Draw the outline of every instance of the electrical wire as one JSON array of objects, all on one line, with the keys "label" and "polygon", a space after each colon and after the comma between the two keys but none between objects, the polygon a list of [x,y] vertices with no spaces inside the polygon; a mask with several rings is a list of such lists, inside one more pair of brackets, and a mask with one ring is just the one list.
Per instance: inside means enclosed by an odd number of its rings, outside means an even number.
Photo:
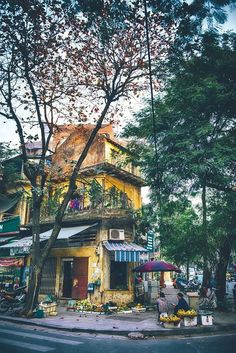
[{"label": "electrical wire", "polygon": [[147,47],[148,57],[149,77],[150,92],[151,100],[151,101],[152,121],[154,142],[155,155],[157,172],[158,172],[158,163],[157,144],[157,135],[156,137],[157,132],[156,125],[155,116],[154,99],[153,88],[152,71],[152,67],[150,49],[150,40],[149,35],[148,16],[146,0],[144,0],[145,23],[145,24],[146,34]]}]

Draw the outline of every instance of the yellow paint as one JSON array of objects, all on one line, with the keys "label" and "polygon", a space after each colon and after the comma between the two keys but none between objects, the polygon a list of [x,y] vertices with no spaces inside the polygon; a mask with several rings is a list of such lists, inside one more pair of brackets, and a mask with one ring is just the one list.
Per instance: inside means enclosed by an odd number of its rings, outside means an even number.
[{"label": "yellow paint", "polygon": [[[101,241],[107,238],[108,229],[101,231],[97,238],[97,243],[92,246],[83,246],[75,248],[52,249],[50,256],[57,258],[56,267],[56,276],[55,293],[60,299],[62,288],[62,258],[88,257],[88,282],[94,282],[94,272],[98,267],[101,271],[101,286],[96,288],[94,294],[88,295],[93,303],[104,303],[110,301],[114,301],[119,305],[133,301],[134,297],[133,286],[131,279],[133,276],[131,269],[133,264],[128,264],[128,290],[110,290],[110,254],[101,246]],[[120,167],[124,171],[129,172],[122,174],[126,177],[122,180],[119,176],[111,171],[112,175],[108,173],[95,174],[97,170],[94,170],[94,174],[84,178],[78,177],[77,182],[78,189],[82,188],[88,183],[95,179],[98,181],[104,190],[108,190],[113,187],[126,194],[134,209],[139,209],[141,206],[141,187],[135,185],[130,177],[132,175],[140,177],[140,171],[130,163],[125,163],[126,154],[121,153],[122,147],[115,143],[113,144],[104,137],[98,135],[82,166],[88,168],[104,163],[109,163],[116,167]],[[54,185],[51,187],[55,190],[60,189],[65,192],[68,186],[68,179],[65,178],[69,167],[67,162],[65,162],[65,156],[63,152],[68,153],[72,151],[71,160],[78,158],[81,147],[80,142],[84,143],[86,136],[81,137],[81,134],[74,133],[72,137],[68,139],[68,146],[63,143],[62,149],[59,148],[55,158],[55,165],[61,166],[65,173],[61,173],[60,178],[54,179]],[[27,192],[23,197],[16,209],[16,214],[20,215],[22,224],[27,224],[29,221],[28,196],[30,193],[30,185],[24,182],[24,187]],[[85,198],[85,206],[90,205],[87,195]],[[99,246],[99,256],[96,251]],[[29,267],[29,258],[26,263]]]}]

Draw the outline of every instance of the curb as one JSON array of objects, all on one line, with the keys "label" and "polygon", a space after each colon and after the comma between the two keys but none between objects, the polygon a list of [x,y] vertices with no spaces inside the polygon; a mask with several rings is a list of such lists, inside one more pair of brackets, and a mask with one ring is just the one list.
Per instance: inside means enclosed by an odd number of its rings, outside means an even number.
[{"label": "curb", "polygon": [[119,335],[120,336],[128,336],[129,333],[133,332],[137,333],[138,332],[142,333],[145,337],[156,337],[179,336],[186,336],[194,334],[206,334],[223,332],[236,331],[236,324],[220,324],[213,326],[190,327],[170,329],[154,330],[143,330],[141,329],[136,331],[128,330],[109,330],[105,329],[103,330],[87,328],[71,327],[63,327],[60,325],[51,324],[34,322],[29,319],[16,318],[14,317],[0,316],[0,320],[12,322],[18,324],[24,324],[33,326],[44,327],[52,329],[55,329],[63,331],[75,332],[79,332],[93,334]]}]

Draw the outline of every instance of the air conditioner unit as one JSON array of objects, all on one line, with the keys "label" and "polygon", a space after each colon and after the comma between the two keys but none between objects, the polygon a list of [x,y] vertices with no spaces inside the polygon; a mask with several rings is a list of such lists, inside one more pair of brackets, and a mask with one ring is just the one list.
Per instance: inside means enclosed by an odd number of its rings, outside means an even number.
[{"label": "air conditioner unit", "polygon": [[123,240],[125,239],[124,230],[122,229],[109,229],[109,240],[115,240],[113,241]]}]

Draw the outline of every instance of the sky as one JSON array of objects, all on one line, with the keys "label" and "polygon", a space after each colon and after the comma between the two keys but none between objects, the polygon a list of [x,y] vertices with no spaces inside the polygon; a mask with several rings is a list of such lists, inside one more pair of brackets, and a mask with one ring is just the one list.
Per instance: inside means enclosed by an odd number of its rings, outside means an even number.
[{"label": "sky", "polygon": [[[7,119],[0,118],[0,142],[7,142],[12,141],[12,148],[13,146],[14,148],[18,141],[18,137],[16,131],[16,126],[14,122],[12,121],[8,121],[4,123],[2,122]],[[236,6],[229,8],[228,13],[228,19],[226,23],[222,26],[222,30],[224,31],[231,30],[236,31]]]}]

